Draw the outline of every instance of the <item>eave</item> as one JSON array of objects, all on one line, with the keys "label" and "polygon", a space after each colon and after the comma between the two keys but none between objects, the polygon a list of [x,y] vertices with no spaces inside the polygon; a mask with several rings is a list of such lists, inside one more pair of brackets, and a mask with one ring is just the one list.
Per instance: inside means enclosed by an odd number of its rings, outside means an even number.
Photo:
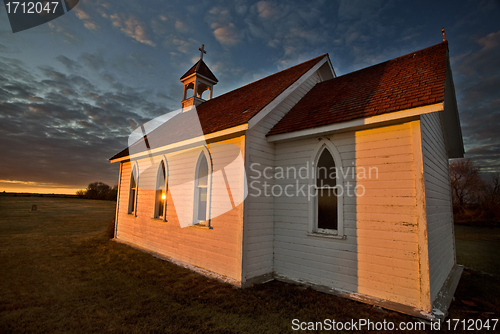
[{"label": "eave", "polygon": [[365,118],[361,118],[353,120],[331,124],[323,126],[285,133],[273,135],[267,137],[267,142],[276,142],[304,138],[314,136],[322,135],[333,132],[339,132],[363,129],[387,124],[412,119],[424,114],[441,111],[444,111],[444,103],[437,103],[431,105],[403,110],[384,114]]},{"label": "eave", "polygon": [[205,143],[215,141],[215,140],[230,136],[234,136],[240,134],[244,134],[248,127],[248,123],[230,128],[205,135],[199,136],[182,141],[159,147],[150,150],[144,151],[130,155],[110,160],[110,163],[121,162],[131,160],[136,160],[163,152],[174,151],[178,151],[184,149],[201,145]]}]

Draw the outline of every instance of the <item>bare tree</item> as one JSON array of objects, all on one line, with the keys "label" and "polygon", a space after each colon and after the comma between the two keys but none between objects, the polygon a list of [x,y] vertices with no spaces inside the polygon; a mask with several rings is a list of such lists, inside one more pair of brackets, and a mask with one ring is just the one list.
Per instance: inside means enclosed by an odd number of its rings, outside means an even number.
[{"label": "bare tree", "polygon": [[494,173],[491,177],[491,181],[485,189],[485,196],[483,205],[485,209],[484,209],[488,214],[489,218],[497,221],[500,220],[500,173]]},{"label": "bare tree", "polygon": [[487,193],[488,191],[488,197],[492,205],[500,205],[500,173],[496,173],[492,175],[492,182],[488,188]]},{"label": "bare tree", "polygon": [[458,159],[460,160],[455,160],[450,163],[450,177],[454,211],[458,213],[463,213],[468,205],[480,204],[483,198],[486,185],[479,174],[480,170],[480,167],[475,165],[470,159]]}]

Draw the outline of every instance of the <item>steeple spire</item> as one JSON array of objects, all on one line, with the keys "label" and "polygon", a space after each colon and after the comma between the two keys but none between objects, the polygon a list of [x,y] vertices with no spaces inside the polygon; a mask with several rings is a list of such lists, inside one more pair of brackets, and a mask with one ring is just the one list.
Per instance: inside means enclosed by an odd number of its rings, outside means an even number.
[{"label": "steeple spire", "polygon": [[217,79],[208,67],[203,60],[203,56],[206,52],[203,43],[201,47],[197,49],[200,51],[200,60],[190,68],[180,79],[184,86],[183,99],[181,105],[183,109],[190,106],[194,105],[196,106],[212,98],[213,91],[213,87],[218,81]]}]

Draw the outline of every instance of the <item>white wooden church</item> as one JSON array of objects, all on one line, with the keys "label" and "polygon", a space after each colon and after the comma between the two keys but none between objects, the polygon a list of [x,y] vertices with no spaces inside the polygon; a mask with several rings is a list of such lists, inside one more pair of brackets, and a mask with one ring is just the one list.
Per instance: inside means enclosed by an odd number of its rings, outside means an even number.
[{"label": "white wooden church", "polygon": [[[463,269],[456,264],[448,159],[463,157],[464,152],[447,44],[447,41],[337,78],[327,53],[219,96],[213,96],[213,88],[218,81],[203,60],[203,50],[199,61],[181,78],[184,88],[181,113],[110,159],[120,164],[115,240],[158,255],[173,262],[240,287],[245,287],[274,279],[308,285],[316,289],[415,315],[431,318],[446,312]],[[186,119],[197,119],[200,130],[197,135]]]}]

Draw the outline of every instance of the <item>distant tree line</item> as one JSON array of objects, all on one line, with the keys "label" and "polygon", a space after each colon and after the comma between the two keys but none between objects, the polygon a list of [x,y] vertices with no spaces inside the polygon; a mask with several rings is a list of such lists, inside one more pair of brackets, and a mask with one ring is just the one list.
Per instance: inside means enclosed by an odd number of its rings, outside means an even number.
[{"label": "distant tree line", "polygon": [[491,222],[500,223],[500,173],[493,173],[490,180],[485,180],[480,173],[480,167],[475,164],[469,159],[454,160],[450,164],[450,175],[453,205],[454,218],[456,222],[482,222],[484,223]]},{"label": "distant tree line", "polygon": [[86,189],[78,190],[76,193],[79,197],[88,199],[105,200],[112,200],[116,201],[117,198],[118,186],[111,187],[103,182],[94,182],[90,183]]}]

